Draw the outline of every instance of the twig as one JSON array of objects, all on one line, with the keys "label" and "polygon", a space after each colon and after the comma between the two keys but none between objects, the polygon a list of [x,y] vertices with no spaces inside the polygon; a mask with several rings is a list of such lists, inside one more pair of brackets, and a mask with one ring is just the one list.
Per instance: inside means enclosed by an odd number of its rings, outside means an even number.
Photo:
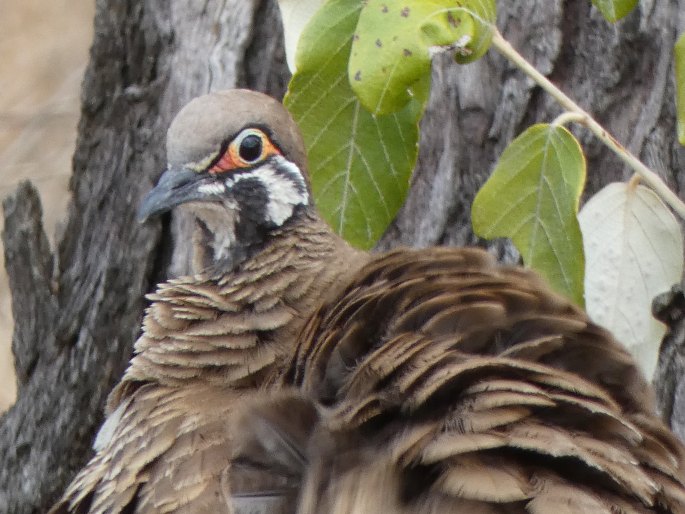
[{"label": "twig", "polygon": [[636,172],[646,184],[650,186],[657,194],[677,212],[680,217],[685,219],[685,204],[663,181],[660,177],[626,149],[591,116],[552,83],[513,48],[497,29],[494,28],[492,44],[499,52],[513,63],[548,93],[559,102],[562,107],[568,111],[555,120],[556,125],[569,121],[575,121],[584,125],[622,160],[626,164]]}]

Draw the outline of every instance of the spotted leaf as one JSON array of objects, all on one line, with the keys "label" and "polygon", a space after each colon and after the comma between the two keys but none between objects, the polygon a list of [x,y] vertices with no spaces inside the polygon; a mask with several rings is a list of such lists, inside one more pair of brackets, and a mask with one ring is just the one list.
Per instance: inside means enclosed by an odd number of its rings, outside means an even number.
[{"label": "spotted leaf", "polygon": [[347,68],[352,42],[361,10],[361,3],[357,0],[329,0],[312,18],[302,33],[296,56],[296,71],[291,81],[285,103],[301,128],[307,148],[314,195],[321,213],[337,232],[354,245],[365,248],[371,247],[385,230],[398,211],[407,194],[410,176],[417,157],[418,122],[423,112],[428,86],[428,77],[415,86],[416,95],[401,111],[385,116],[374,116],[363,107],[351,88],[347,76]]},{"label": "spotted leaf", "polygon": [[418,95],[415,85],[422,82],[430,73],[430,63],[433,52],[446,48],[455,52],[459,62],[467,62],[482,56],[489,46],[496,15],[495,2],[490,0],[404,0],[399,2],[386,0],[366,0],[363,5],[354,36],[348,72],[351,85],[365,107],[374,114],[385,114],[403,109],[410,100]]}]

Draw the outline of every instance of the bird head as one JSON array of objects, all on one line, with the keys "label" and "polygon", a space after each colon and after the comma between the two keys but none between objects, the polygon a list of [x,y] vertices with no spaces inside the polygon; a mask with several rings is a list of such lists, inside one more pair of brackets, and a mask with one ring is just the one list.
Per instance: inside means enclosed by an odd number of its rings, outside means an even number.
[{"label": "bird head", "polygon": [[282,227],[300,211],[311,204],[311,193],[306,172],[306,159],[303,142],[296,124],[281,103],[263,94],[246,90],[229,90],[208,94],[194,99],[181,110],[172,122],[167,135],[167,149],[168,167],[154,188],[145,197],[139,209],[139,219],[144,220],[182,205],[187,207],[214,237],[214,252],[217,259],[230,248],[260,244],[270,231]]}]

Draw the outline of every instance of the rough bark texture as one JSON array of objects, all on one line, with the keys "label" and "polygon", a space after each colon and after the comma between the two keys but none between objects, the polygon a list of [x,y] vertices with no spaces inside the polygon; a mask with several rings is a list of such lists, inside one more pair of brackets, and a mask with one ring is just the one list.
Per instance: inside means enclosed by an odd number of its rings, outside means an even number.
[{"label": "rough bark texture", "polygon": [[[192,97],[212,89],[243,86],[282,96],[287,79],[275,0],[98,0],[91,60],[84,83],[82,117],[71,185],[73,197],[68,218],[53,255],[43,234],[39,201],[34,189],[26,184],[5,202],[5,242],[7,265],[12,282],[16,328],[13,344],[19,381],[18,402],[0,421],[0,513],[43,512],[88,457],[93,433],[102,419],[102,403],[124,369],[139,328],[145,293],[168,274],[187,270],[186,228],[183,219],[142,226],[135,222],[136,204],[164,167],[164,132],[175,112]],[[500,3],[499,27],[514,46],[601,121],[615,136],[666,178],[677,192],[685,186],[685,152],[676,142],[671,53],[677,32],[685,28],[685,0],[643,0],[638,10],[616,26],[609,26],[586,0],[528,0]],[[471,201],[505,145],[528,124],[554,119],[560,109],[532,83],[493,52],[483,60],[462,68],[443,55],[434,66],[432,98],[423,125],[420,160],[408,202],[379,245],[384,249],[395,245],[468,244],[476,242],[468,223]],[[675,293],[659,310],[676,328],[665,343],[657,379],[662,410],[679,434],[685,434],[684,333],[678,324],[683,310]],[[578,132],[588,156],[588,192],[629,175],[616,158],[583,131]],[[516,252],[501,242],[495,249],[507,259],[516,259]]]},{"label": "rough bark texture", "polygon": [[17,402],[0,421],[0,513],[43,512],[89,456],[93,433],[102,420],[102,406],[110,389],[119,379],[130,356],[132,344],[138,334],[145,294],[165,275],[170,253],[168,243],[160,244],[160,235],[170,230],[160,223],[141,226],[135,221],[136,205],[164,167],[164,141],[167,126],[178,109],[193,97],[211,89],[240,86],[257,88],[282,96],[287,81],[276,2],[246,0],[197,2],[193,0],[98,0],[95,24],[95,39],[83,87],[83,107],[71,186],[73,196],[68,219],[53,256],[41,227],[39,202],[34,189],[26,184],[5,202],[5,248],[17,323],[13,343],[19,383]]}]

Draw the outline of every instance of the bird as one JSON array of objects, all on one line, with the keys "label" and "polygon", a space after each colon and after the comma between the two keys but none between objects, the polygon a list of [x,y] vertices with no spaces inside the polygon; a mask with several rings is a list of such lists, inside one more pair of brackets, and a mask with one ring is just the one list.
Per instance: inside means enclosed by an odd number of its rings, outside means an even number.
[{"label": "bird", "polygon": [[54,513],[185,512],[302,514],[431,513],[685,513],[685,449],[656,414],[654,392],[628,352],[606,330],[594,324],[582,310],[552,291],[533,270],[499,264],[485,250],[474,248],[400,248],[382,253],[361,252],[340,239],[320,217],[313,202],[304,144],[296,124],[281,103],[255,91],[229,90],[197,97],[178,113],[167,133],[168,166],[138,211],[143,220],[177,208],[187,210],[194,219],[194,275],[170,280],[153,292],[129,367],[109,397],[106,420],[94,441],[94,455],[50,512]]},{"label": "bird", "polygon": [[50,512],[59,513],[223,512],[226,504],[222,488],[232,448],[226,418],[248,392],[269,388],[292,353],[295,337],[308,317],[329,294],[334,297],[349,277],[370,258],[365,253],[354,249],[329,230],[314,208],[301,135],[283,105],[265,95],[245,90],[228,90],[193,99],[174,117],[167,134],[167,169],[140,205],[139,216],[143,220],[177,207],[187,209],[193,219],[193,275],[169,280],[152,293],[128,369],[108,398],[105,421],[95,438],[93,458],[74,479]]},{"label": "bird", "polygon": [[[326,301],[308,321],[276,395],[256,396],[234,419],[234,461],[246,475],[264,477],[247,485],[239,472],[226,481],[236,513],[260,512],[433,514],[442,513],[685,513],[685,465],[683,446],[655,414],[654,393],[632,358],[608,331],[592,323],[583,311],[549,289],[539,276],[527,269],[499,266],[491,255],[478,249],[433,248],[421,250],[400,249],[378,256],[361,269],[339,297]],[[281,484],[279,511],[269,508],[274,502],[273,484]],[[285,508],[297,497],[297,508]]]}]

